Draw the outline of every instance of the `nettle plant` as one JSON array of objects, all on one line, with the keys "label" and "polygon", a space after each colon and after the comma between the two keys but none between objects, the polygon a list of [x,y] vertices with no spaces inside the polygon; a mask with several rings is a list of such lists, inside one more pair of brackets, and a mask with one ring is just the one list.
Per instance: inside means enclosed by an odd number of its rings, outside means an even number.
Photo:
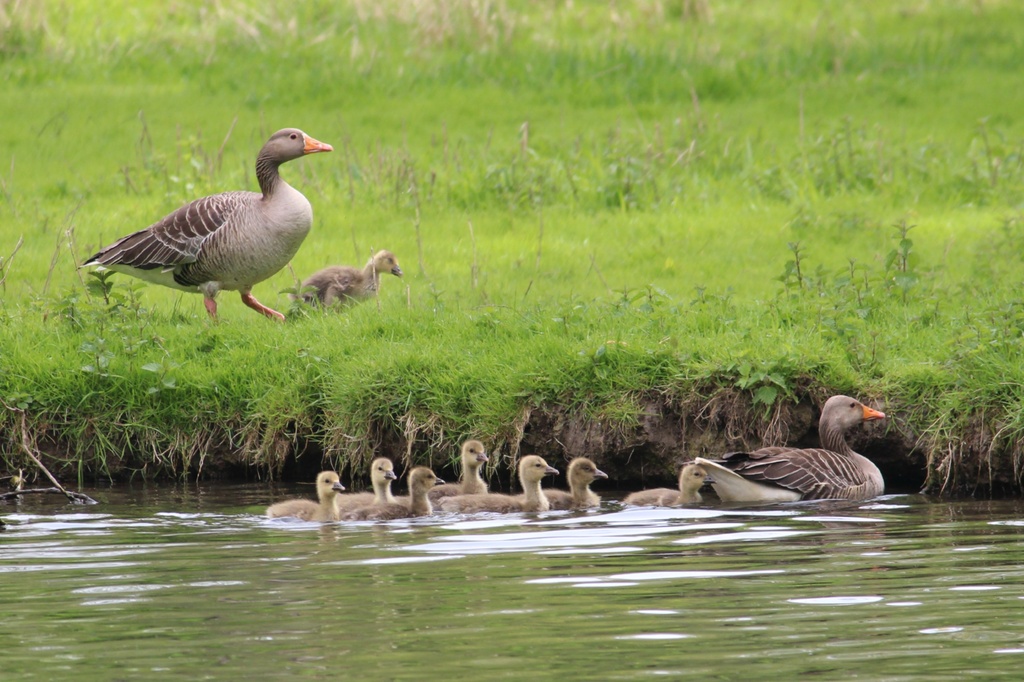
[{"label": "nettle plant", "polygon": [[[84,337],[78,348],[84,359],[79,371],[100,378],[124,378],[118,372],[132,373],[137,369],[153,373],[157,383],[147,390],[151,394],[175,388],[177,383],[170,373],[179,366],[172,361],[153,327],[151,311],[142,304],[140,293],[146,284],[135,280],[119,280],[113,278],[114,272],[106,270],[88,272],[84,297],[80,289],[71,291],[57,302],[58,317],[75,327]],[[152,353],[151,348],[161,354],[160,361],[138,364]]]}]

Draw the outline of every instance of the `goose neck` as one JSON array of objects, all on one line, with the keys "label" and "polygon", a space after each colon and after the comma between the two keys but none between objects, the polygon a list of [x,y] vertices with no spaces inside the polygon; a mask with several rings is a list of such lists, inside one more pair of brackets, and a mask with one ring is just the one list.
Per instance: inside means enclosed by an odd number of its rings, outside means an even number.
[{"label": "goose neck", "polygon": [[845,437],[845,430],[841,426],[830,420],[827,421],[823,419],[819,424],[819,436],[822,448],[847,456],[854,454],[853,450],[849,446]]},{"label": "goose neck", "polygon": [[261,190],[264,197],[268,198],[272,196],[280,181],[279,169],[280,163],[274,160],[264,152],[258,156],[256,163],[256,175]]}]

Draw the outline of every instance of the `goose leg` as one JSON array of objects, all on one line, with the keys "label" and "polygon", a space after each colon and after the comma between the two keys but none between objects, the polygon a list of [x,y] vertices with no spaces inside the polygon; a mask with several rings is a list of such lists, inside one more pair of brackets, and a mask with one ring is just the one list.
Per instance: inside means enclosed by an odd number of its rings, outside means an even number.
[{"label": "goose leg", "polygon": [[208,313],[212,319],[216,322],[217,320],[217,304],[215,299],[211,297],[204,296],[204,305]]},{"label": "goose leg", "polygon": [[249,307],[259,312],[269,318],[276,319],[282,322],[285,320],[285,316],[279,312],[263,305],[249,292],[242,292],[241,296],[243,303]]}]

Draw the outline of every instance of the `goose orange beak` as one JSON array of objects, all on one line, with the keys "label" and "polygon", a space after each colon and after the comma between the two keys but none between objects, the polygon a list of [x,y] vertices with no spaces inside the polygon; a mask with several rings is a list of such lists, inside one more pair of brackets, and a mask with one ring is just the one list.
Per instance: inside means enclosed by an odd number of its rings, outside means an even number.
[{"label": "goose orange beak", "polygon": [[885,413],[871,408],[867,406],[863,406],[863,421],[871,421],[878,420],[886,418]]},{"label": "goose orange beak", "polygon": [[306,154],[321,152],[329,152],[333,151],[333,147],[329,144],[320,142],[317,140],[307,135],[304,135],[304,146],[303,153]]}]

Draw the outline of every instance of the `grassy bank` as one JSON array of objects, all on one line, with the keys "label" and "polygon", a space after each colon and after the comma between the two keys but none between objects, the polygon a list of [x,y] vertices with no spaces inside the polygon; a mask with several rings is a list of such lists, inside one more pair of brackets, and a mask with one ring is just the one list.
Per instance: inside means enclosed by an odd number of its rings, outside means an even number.
[{"label": "grassy bank", "polygon": [[[739,432],[722,433],[723,446],[783,440],[789,407],[838,391],[878,400],[894,418],[889,428],[901,456],[924,456],[933,489],[1019,489],[1023,435],[1021,251],[1024,246],[1024,89],[1017,87],[1024,50],[1024,17],[1008,2],[747,3],[743,2],[487,3],[294,3],[285,11],[247,1],[165,11],[163,3],[98,12],[91,3],[5,8],[0,27],[0,76],[9,95],[0,101],[0,294],[0,429],[5,467],[21,467],[22,411],[29,441],[81,475],[207,471],[228,460],[275,472],[300,447],[341,464],[363,461],[377,447],[402,448],[415,459],[448,457],[459,439],[472,434],[513,455],[540,414],[559,414],[613,433],[634,435],[653,405],[696,423],[726,393],[747,409]],[[271,131],[294,125],[335,146],[335,153],[288,164],[282,172],[315,205],[315,227],[291,266],[299,277],[330,263],[363,263],[374,248],[394,250],[408,275],[385,280],[380,299],[337,316],[298,310],[285,325],[272,325],[223,293],[220,325],[208,324],[199,298],[116,277],[102,281],[74,267],[93,250],[204,193],[254,186],[253,155]],[[286,270],[253,292],[267,304],[284,308],[295,277]],[[605,457],[626,460],[653,447],[623,436]],[[678,453],[700,450],[695,441],[679,443]]]}]

